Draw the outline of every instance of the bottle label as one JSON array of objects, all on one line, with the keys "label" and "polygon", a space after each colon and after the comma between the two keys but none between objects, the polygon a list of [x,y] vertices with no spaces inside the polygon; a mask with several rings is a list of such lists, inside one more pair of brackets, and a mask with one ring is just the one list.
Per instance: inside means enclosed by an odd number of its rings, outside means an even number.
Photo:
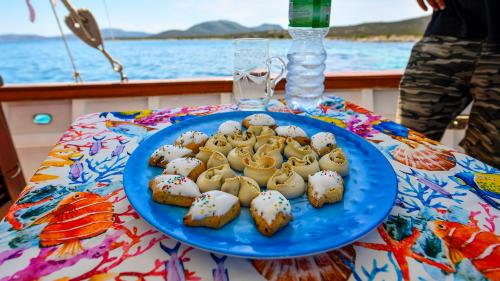
[{"label": "bottle label", "polygon": [[322,28],[326,28],[330,26],[331,0],[290,0],[289,5],[289,27],[303,27]]}]

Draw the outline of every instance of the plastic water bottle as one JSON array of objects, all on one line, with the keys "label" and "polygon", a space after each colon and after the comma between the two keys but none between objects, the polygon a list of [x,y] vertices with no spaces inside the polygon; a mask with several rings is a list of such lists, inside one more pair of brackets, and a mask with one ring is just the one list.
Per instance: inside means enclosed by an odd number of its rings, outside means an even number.
[{"label": "plastic water bottle", "polygon": [[326,35],[328,34],[330,22],[331,0],[290,0],[289,13],[289,33],[293,40],[292,45],[287,56],[288,60],[287,69],[286,92],[285,96],[288,106],[292,109],[297,109],[307,111],[313,110],[321,103],[324,91],[325,69],[325,63],[327,56],[323,42]]}]

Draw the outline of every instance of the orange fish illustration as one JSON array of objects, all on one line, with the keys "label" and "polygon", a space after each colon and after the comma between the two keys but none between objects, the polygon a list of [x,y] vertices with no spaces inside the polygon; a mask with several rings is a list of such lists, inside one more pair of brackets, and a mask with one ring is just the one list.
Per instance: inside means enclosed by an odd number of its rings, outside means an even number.
[{"label": "orange fish illustration", "polygon": [[428,223],[428,227],[447,245],[449,253],[450,260],[455,264],[459,263],[463,258],[469,259],[475,268],[486,277],[492,280],[500,280],[500,238],[491,232],[484,231],[478,228],[465,225],[456,222],[438,221],[433,221]]},{"label": "orange fish illustration", "polygon": [[58,255],[63,255],[69,253],[75,255],[83,250],[79,240],[94,237],[103,233],[113,225],[113,206],[111,202],[107,201],[108,197],[102,197],[96,194],[85,192],[76,192],[68,195],[49,213],[41,218],[35,221],[34,224],[48,223],[39,236],[41,247],[49,247],[64,244],[58,251]]}]

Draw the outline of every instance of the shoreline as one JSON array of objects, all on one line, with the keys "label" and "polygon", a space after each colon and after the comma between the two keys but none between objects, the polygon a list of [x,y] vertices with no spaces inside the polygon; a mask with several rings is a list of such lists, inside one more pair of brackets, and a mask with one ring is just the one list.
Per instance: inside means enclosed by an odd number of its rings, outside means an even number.
[{"label": "shoreline", "polygon": [[[348,41],[355,42],[377,42],[384,43],[382,42],[393,43],[416,42],[420,40],[423,36],[405,35],[404,36],[398,35],[392,35],[388,36],[384,35],[377,35],[379,36],[355,37],[325,37],[326,40]],[[105,40],[110,41],[166,41],[170,40],[174,41],[191,40],[234,40],[240,38],[263,38],[273,40],[290,40],[293,38],[287,37],[282,38],[280,37],[243,37],[202,37],[190,38],[186,37],[174,38],[112,38],[105,38]]]},{"label": "shoreline", "polygon": [[[108,42],[117,41],[166,41],[170,40],[174,41],[191,40],[213,40],[217,41],[224,40],[234,40],[240,38],[263,38],[271,40],[291,40],[292,38],[286,34],[282,34],[279,36],[260,36],[253,34],[240,34],[240,36],[218,36],[196,37],[174,37],[170,38],[166,37],[117,37],[113,38],[109,37],[105,37],[104,40]],[[418,42],[423,37],[420,35],[370,35],[362,36],[328,36],[324,38],[327,40],[332,40],[356,42],[379,42],[381,43],[386,42],[390,43],[405,42]],[[29,41],[33,42],[37,41],[42,42],[48,41],[61,40],[61,38],[27,38],[0,40],[0,43],[6,43],[25,42]],[[80,39],[74,37],[70,37],[66,39],[71,41]]]}]

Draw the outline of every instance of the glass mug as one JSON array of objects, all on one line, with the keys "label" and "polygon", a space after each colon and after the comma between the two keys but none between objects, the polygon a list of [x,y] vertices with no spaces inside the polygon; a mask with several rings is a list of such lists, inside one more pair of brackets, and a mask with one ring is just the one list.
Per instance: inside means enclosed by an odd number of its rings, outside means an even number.
[{"label": "glass mug", "polygon": [[[266,39],[259,39],[250,38],[246,39],[235,39],[234,73],[233,71],[233,100],[237,105],[240,110],[264,110],[269,101],[273,96],[275,87],[284,77],[286,66],[285,62],[280,57],[269,57],[269,41]],[[271,77],[272,60],[277,60],[282,69],[276,78]]]}]

